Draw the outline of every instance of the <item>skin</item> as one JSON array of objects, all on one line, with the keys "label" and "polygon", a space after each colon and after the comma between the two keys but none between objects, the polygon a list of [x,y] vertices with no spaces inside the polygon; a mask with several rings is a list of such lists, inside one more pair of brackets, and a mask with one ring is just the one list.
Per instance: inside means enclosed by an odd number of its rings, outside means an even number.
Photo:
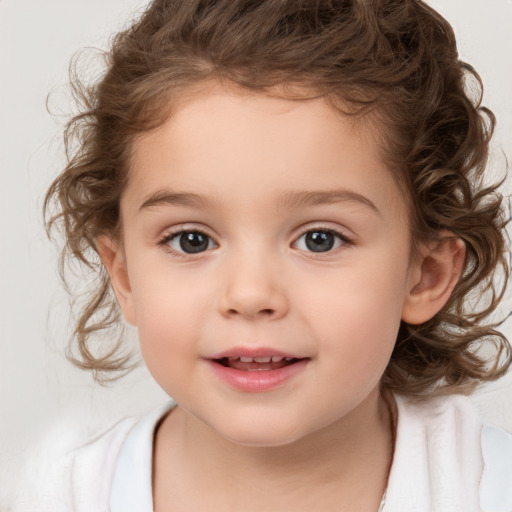
[{"label": "skin", "polygon": [[[384,490],[392,457],[390,417],[378,387],[391,355],[401,320],[419,324],[431,318],[445,304],[459,275],[464,256],[464,244],[442,233],[439,241],[420,247],[422,256],[412,261],[406,202],[377,148],[347,119],[333,112],[322,99],[295,101],[216,87],[188,96],[165,124],[135,141],[129,184],[121,200],[122,240],[101,237],[97,243],[127,322],[137,326],[143,358],[155,379],[179,405],[161,424],[156,435],[153,479],[155,510],[272,511],[331,510],[376,511]],[[279,387],[261,393],[235,390],[217,377],[208,361],[214,354],[240,346],[247,348],[267,347],[308,359],[302,371]],[[205,251],[193,254],[184,253],[178,236],[182,230],[203,232],[209,241]],[[331,231],[332,249],[319,254],[306,245],[306,233]],[[284,198],[319,191],[316,203],[298,204]],[[171,194],[196,194],[201,200],[193,200]]]}]

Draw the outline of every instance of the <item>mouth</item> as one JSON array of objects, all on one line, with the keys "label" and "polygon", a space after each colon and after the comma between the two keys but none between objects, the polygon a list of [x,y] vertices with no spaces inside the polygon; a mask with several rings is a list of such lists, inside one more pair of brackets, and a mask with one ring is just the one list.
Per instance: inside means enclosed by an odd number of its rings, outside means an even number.
[{"label": "mouth", "polygon": [[212,356],[207,359],[215,375],[225,384],[238,391],[249,392],[260,392],[269,391],[280,388],[303,373],[311,360],[311,357],[302,357],[292,354],[288,354],[265,348],[255,349],[237,348]]},{"label": "mouth", "polygon": [[280,369],[294,364],[305,358],[286,357],[274,355],[273,356],[253,357],[244,356],[236,357],[224,357],[213,359],[213,361],[223,366],[223,367],[241,371],[271,371]]}]

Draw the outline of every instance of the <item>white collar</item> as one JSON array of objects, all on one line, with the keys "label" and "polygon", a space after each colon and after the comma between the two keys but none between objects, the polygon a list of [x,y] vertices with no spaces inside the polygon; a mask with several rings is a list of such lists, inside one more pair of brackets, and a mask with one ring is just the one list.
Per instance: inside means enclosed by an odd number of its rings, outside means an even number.
[{"label": "white collar", "polygon": [[[481,510],[497,512],[512,512],[512,488],[510,484],[512,477],[512,436],[499,429],[483,425],[466,397],[439,398],[416,405],[399,396],[395,396],[398,408],[398,430],[393,464],[390,475],[386,503],[380,504],[383,511],[407,510],[417,512],[436,510]],[[110,512],[153,512],[152,476],[153,445],[155,428],[159,422],[176,404],[171,402],[143,417],[130,431],[122,444],[116,461],[110,495]],[[446,506],[456,502],[455,507]],[[463,502],[465,509],[458,506]]]},{"label": "white collar", "polygon": [[116,461],[110,495],[110,512],[153,512],[152,485],[152,468],[154,432],[158,423],[169,410],[177,404],[171,402],[145,416],[132,428],[122,445]]}]

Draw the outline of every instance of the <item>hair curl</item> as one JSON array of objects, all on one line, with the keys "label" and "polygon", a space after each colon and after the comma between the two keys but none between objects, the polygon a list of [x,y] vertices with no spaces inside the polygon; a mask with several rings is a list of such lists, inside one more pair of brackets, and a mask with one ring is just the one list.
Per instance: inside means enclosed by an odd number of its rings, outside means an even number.
[{"label": "hair curl", "polygon": [[[188,87],[210,79],[269,94],[279,86],[286,92],[299,86],[326,98],[334,108],[345,105],[344,114],[377,119],[372,126],[410,206],[413,241],[435,238],[444,229],[465,241],[467,254],[464,271],[446,306],[433,319],[419,326],[402,323],[393,355],[381,382],[385,388],[417,397],[432,393],[468,391],[480,382],[500,378],[511,364],[510,344],[489,319],[503,295],[509,272],[504,239],[505,215],[498,186],[484,182],[489,143],[495,123],[494,114],[481,105],[482,83],[474,69],[459,60],[453,30],[446,20],[420,0],[154,0],[133,25],[113,38],[111,51],[106,54],[106,70],[96,84],[86,87],[74,73],[72,83],[82,111],[68,122],[64,136],[69,163],[48,190],[43,208],[49,234],[56,223],[63,229],[66,241],[61,260],[64,269],[69,257],[76,258],[96,275],[100,285],[92,291],[76,322],[77,355],[68,355],[77,366],[93,370],[96,380],[109,380],[129,367],[130,358],[120,353],[122,332],[113,347],[94,353],[90,345],[96,333],[121,326],[118,307],[96,249],[96,240],[101,233],[120,234],[119,202],[127,181],[131,143],[138,134],[159,126],[170,115],[173,102],[180,102],[180,93]],[[481,354],[480,347],[494,347],[492,356]]]}]

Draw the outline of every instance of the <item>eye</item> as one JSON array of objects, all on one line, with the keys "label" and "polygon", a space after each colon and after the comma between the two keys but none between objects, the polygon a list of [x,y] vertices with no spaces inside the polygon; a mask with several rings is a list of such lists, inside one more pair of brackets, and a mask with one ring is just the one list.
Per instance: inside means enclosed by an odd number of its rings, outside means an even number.
[{"label": "eye", "polygon": [[203,232],[190,230],[192,231],[182,231],[168,235],[158,245],[167,245],[173,250],[179,253],[194,254],[203,252],[216,246],[213,240]]},{"label": "eye", "polygon": [[314,229],[308,231],[299,237],[295,243],[295,247],[300,250],[318,253],[328,252],[343,245],[351,245],[351,241],[345,236],[333,230],[325,229]]}]

